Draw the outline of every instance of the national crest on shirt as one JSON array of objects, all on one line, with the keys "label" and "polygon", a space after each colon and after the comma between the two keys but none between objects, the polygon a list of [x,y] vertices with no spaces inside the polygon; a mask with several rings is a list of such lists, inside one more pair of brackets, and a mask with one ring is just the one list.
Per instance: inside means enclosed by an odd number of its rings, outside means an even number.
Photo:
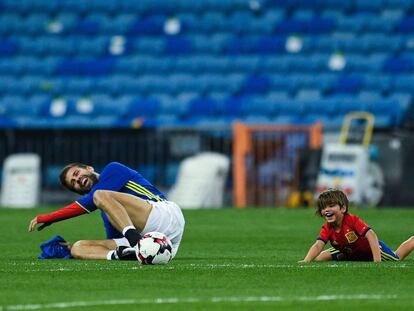
[{"label": "national crest on shirt", "polygon": [[354,231],[351,231],[347,233],[346,232],[345,236],[348,242],[349,243],[353,243],[358,240],[358,237]]}]

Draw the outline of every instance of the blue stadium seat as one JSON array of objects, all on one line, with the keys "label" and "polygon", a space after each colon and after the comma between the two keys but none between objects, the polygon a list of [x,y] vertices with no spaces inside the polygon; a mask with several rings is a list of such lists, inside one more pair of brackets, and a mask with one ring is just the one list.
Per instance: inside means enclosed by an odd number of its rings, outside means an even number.
[{"label": "blue stadium seat", "polygon": [[369,14],[360,14],[356,15],[344,16],[336,21],[336,30],[342,32],[348,32],[356,34],[364,30],[367,18],[373,18],[374,18],[375,14],[371,13],[371,17],[369,17]]},{"label": "blue stadium seat", "polygon": [[174,66],[177,66],[177,64],[179,56],[178,55],[173,58],[167,57],[158,58],[154,57],[147,57],[145,61],[145,71],[146,71],[150,74],[160,75],[169,74],[174,70]]},{"label": "blue stadium seat", "polygon": [[58,64],[57,71],[58,74],[70,76],[75,75],[84,75],[95,76],[106,75],[112,72],[114,65],[114,60],[110,58],[97,58],[95,59],[69,59],[62,61],[59,66]]},{"label": "blue stadium seat", "polygon": [[396,52],[400,50],[403,42],[402,43],[401,37],[393,35],[388,35],[381,33],[376,33],[372,34],[368,33],[361,36],[360,39],[362,41],[367,45],[367,51],[371,52]]},{"label": "blue stadium seat", "polygon": [[197,97],[190,102],[188,113],[188,117],[192,118],[201,116],[204,117],[209,116],[213,116],[218,113],[217,108],[216,102],[212,99],[207,97]]},{"label": "blue stadium seat", "polygon": [[303,119],[305,123],[309,123],[321,122],[325,125],[328,121],[330,119],[334,117],[335,108],[334,101],[327,99],[317,99],[311,100],[303,101],[304,111],[304,117]]},{"label": "blue stadium seat", "polygon": [[29,75],[44,75],[46,76],[53,75],[55,72],[57,64],[60,62],[60,59],[56,57],[45,57],[41,58],[26,56],[22,57],[18,57],[13,63],[18,67],[19,73]]},{"label": "blue stadium seat", "polygon": [[8,57],[6,58],[0,58],[0,75],[18,75],[22,74],[25,69],[24,62],[24,58],[20,57]]},{"label": "blue stadium seat", "polygon": [[289,93],[294,93],[296,90],[297,86],[293,77],[291,76],[282,75],[276,74],[278,75],[272,75],[270,78],[271,82],[271,86],[269,90],[281,90],[285,91]]},{"label": "blue stadium seat", "polygon": [[212,75],[208,75],[202,76],[197,79],[195,79],[193,75],[189,74],[173,74],[169,76],[168,82],[171,88],[171,93],[188,92],[193,92],[200,93],[204,92],[208,84],[213,82],[214,76]]},{"label": "blue stadium seat", "polygon": [[268,92],[266,96],[267,98],[270,102],[279,101],[285,101],[291,98],[290,94],[286,91],[280,90],[282,91],[272,91]]},{"label": "blue stadium seat", "polygon": [[358,75],[352,75],[348,76],[340,76],[337,81],[332,90],[332,93],[349,93],[354,94],[359,92],[364,85],[364,79],[362,76]]},{"label": "blue stadium seat", "polygon": [[287,99],[289,100],[277,101],[273,102],[274,109],[275,115],[274,120],[278,120],[278,122],[280,122],[285,121],[289,123],[293,122],[297,122],[301,119],[304,112],[305,107],[303,102],[294,100],[295,99]]},{"label": "blue stadium seat", "polygon": [[[268,56],[261,58],[260,67],[261,71],[266,71],[270,73],[280,73],[287,72],[290,68],[289,69],[289,64],[286,60],[285,56],[279,55],[281,56]],[[276,76],[275,74],[274,77]]]},{"label": "blue stadium seat", "polygon": [[385,7],[392,9],[398,9],[406,11],[408,11],[414,7],[414,2],[411,0],[385,0]]},{"label": "blue stadium seat", "polygon": [[322,98],[322,94],[320,90],[318,89],[302,89],[298,91],[295,97],[297,100],[306,101],[304,102],[311,101],[317,101],[321,99]]},{"label": "blue stadium seat", "polygon": [[246,100],[248,100],[249,99],[241,96],[231,96],[227,98],[222,100],[216,100],[216,107],[218,115],[224,119],[226,119],[231,120],[239,117],[241,113],[241,108]]},{"label": "blue stadium seat", "polygon": [[196,23],[197,23],[197,27],[193,27],[193,31],[197,29],[208,34],[209,33],[216,32],[224,30],[224,26],[226,19],[225,15],[219,12],[207,12],[201,16]]},{"label": "blue stadium seat", "polygon": [[166,18],[164,15],[153,15],[143,18],[137,18],[133,24],[132,25],[129,32],[130,35],[161,35],[164,33],[164,29],[163,29]]},{"label": "blue stadium seat", "polygon": [[395,77],[392,81],[392,89],[396,92],[414,92],[414,77],[410,74],[405,74],[403,75],[399,75]]},{"label": "blue stadium seat", "polygon": [[279,34],[297,34],[304,33],[306,29],[306,23],[303,21],[291,19],[284,19],[276,26],[275,31]]},{"label": "blue stadium seat", "polygon": [[363,101],[369,103],[380,99],[383,97],[381,93],[377,91],[361,91],[357,96],[358,100]]},{"label": "blue stadium seat", "polygon": [[119,11],[119,6],[120,6],[118,1],[110,0],[105,1],[95,0],[89,0],[90,7],[91,11],[97,12],[101,12],[109,14],[111,14],[115,13]]},{"label": "blue stadium seat", "polygon": [[414,31],[414,16],[406,16],[402,18],[396,26],[396,31],[400,33],[413,33]]},{"label": "blue stadium seat", "polygon": [[189,98],[187,101],[181,101],[184,99],[178,99],[174,97],[165,96],[164,100],[159,100],[159,103],[156,116],[154,117],[158,120],[164,123],[168,121],[169,124],[173,123],[177,123],[181,119],[189,114],[189,108],[192,104]]},{"label": "blue stadium seat", "polygon": [[69,93],[72,94],[83,95],[87,95],[94,91],[94,83],[93,79],[85,78],[75,78],[71,79],[68,79],[67,82],[65,90]]},{"label": "blue stadium seat", "polygon": [[396,21],[395,17],[387,12],[384,15],[384,10],[381,15],[381,16],[376,15],[376,18],[369,19],[366,24],[365,27],[366,31],[376,33],[391,34],[395,28]]},{"label": "blue stadium seat", "polygon": [[337,94],[339,95],[331,96],[328,98],[330,101],[336,114],[340,115],[344,115],[350,112],[357,111],[367,111],[369,107],[367,103],[358,99],[359,98],[352,96],[354,95],[349,95]]},{"label": "blue stadium seat", "polygon": [[192,46],[191,41],[186,38],[182,37],[170,37],[165,40],[165,44],[163,50],[164,54],[171,55],[178,55],[189,54],[192,50]]},{"label": "blue stadium seat", "polygon": [[200,85],[192,89],[197,92],[201,94],[204,90],[206,93],[217,92],[225,92],[230,93],[236,90],[241,83],[240,78],[237,76],[228,75],[214,74],[206,74],[200,76],[198,80],[194,82]]},{"label": "blue stadium seat", "polygon": [[0,16],[0,33],[4,36],[9,35],[12,33],[18,33],[24,29],[21,29],[22,21],[22,20],[19,14],[13,13],[8,12],[4,11]]},{"label": "blue stadium seat", "polygon": [[244,120],[250,117],[261,118],[264,120],[266,119],[261,117],[266,117],[269,121],[275,112],[275,107],[272,101],[270,101],[268,97],[260,96],[253,96],[243,102],[240,108],[241,115]]},{"label": "blue stadium seat", "polygon": [[369,107],[369,111],[373,113],[375,117],[375,127],[382,128],[392,128],[398,126],[402,120],[403,112],[397,102],[393,100],[385,99],[381,99],[371,103]]},{"label": "blue stadium seat", "polygon": [[395,73],[399,73],[410,72],[414,69],[414,62],[412,58],[404,57],[400,57],[396,56],[398,57],[390,57],[384,61],[383,68],[385,72]]},{"label": "blue stadium seat", "polygon": [[324,17],[315,17],[305,22],[305,29],[306,33],[315,34],[323,34],[332,32],[334,30],[335,24],[334,20],[330,18]]},{"label": "blue stadium seat", "polygon": [[163,39],[156,37],[148,37],[144,36],[142,37],[136,38],[133,43],[132,50],[133,53],[145,54],[150,55],[155,55],[160,54],[164,51],[164,47],[165,43]]},{"label": "blue stadium seat", "polygon": [[17,82],[16,87],[18,87],[20,91],[20,94],[28,95],[32,95],[34,93],[40,92],[41,90],[41,82],[42,77],[40,76],[34,76],[28,75],[30,76],[24,76]]},{"label": "blue stadium seat", "polygon": [[86,40],[81,40],[78,45],[77,48],[76,52],[78,57],[102,57],[108,54],[108,49],[109,43],[107,38],[105,37],[97,37],[99,36]]},{"label": "blue stadium seat", "polygon": [[253,76],[247,77],[239,92],[242,94],[266,93],[271,87],[271,83],[272,83],[269,77],[262,75],[264,76]]},{"label": "blue stadium seat", "polygon": [[293,71],[302,72],[306,73],[313,72],[318,72],[324,64],[319,61],[321,59],[317,58],[316,57],[316,61],[310,61],[309,59],[309,55],[299,55],[294,57],[294,59],[292,59],[290,67],[292,72]]},{"label": "blue stadium seat", "polygon": [[253,30],[249,27],[252,20],[254,20],[254,16],[252,12],[248,11],[236,11],[231,14],[225,19],[224,20],[224,26],[228,32],[232,33],[237,35],[242,33],[247,34],[251,32]]},{"label": "blue stadium seat", "polygon": [[410,110],[412,105],[413,105],[413,97],[412,92],[399,92],[395,93],[392,93],[388,98],[388,99],[393,101],[396,102],[401,109],[403,113],[409,113]]},{"label": "blue stadium seat", "polygon": [[130,102],[127,110],[129,119],[142,118],[150,118],[156,114],[158,110],[159,103],[157,100],[149,98],[136,98]]},{"label": "blue stadium seat", "polygon": [[11,76],[4,75],[6,76],[0,76],[0,94],[4,94],[11,95],[20,94],[21,90],[20,89],[20,80]]},{"label": "blue stadium seat", "polygon": [[364,77],[364,89],[367,90],[371,90],[378,91],[384,93],[389,91],[391,87],[392,83],[392,81],[391,77],[387,75],[383,75],[379,76],[370,74],[366,74]]},{"label": "blue stadium seat", "polygon": [[[112,34],[115,35],[125,35],[129,33],[131,28],[135,21],[136,16],[130,12],[126,12],[128,13],[122,13],[114,15],[108,24],[106,24],[102,25],[102,30],[106,33]],[[101,2],[104,3],[106,2]]]},{"label": "blue stadium seat", "polygon": [[22,22],[24,30],[23,30],[27,35],[34,36],[40,35],[44,33],[46,28],[48,19],[48,15],[44,13],[37,13],[35,14],[31,14],[26,17]]},{"label": "blue stadium seat", "polygon": [[383,8],[385,0],[355,0],[353,9],[357,11],[362,11],[379,12]]},{"label": "blue stadium seat", "polygon": [[62,11],[64,12],[60,12],[53,17],[48,20],[49,23],[48,30],[53,32],[53,26],[52,28],[53,22],[57,27],[57,33],[65,34],[69,34],[72,33],[78,20],[78,16],[76,13],[72,12],[66,12]]},{"label": "blue stadium seat", "polygon": [[[42,102],[37,106],[34,101],[30,101],[23,97],[13,95],[2,97],[0,105],[4,111],[3,115],[12,121],[17,127],[24,128],[30,127],[32,120],[37,119],[40,115],[43,109]],[[1,119],[0,124],[1,125]]]},{"label": "blue stadium seat", "polygon": [[18,51],[19,49],[18,43],[14,40],[11,38],[12,39],[2,38],[4,39],[0,39],[0,56],[4,57],[11,56],[15,55]]}]

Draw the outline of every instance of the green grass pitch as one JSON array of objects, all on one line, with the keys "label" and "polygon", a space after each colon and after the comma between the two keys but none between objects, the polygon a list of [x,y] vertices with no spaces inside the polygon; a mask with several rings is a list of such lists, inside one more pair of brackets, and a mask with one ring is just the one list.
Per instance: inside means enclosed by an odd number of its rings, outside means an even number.
[{"label": "green grass pitch", "polygon": [[[311,209],[253,208],[242,210],[231,209],[211,210],[185,210],[186,229],[180,249],[176,258],[166,266],[141,266],[136,262],[122,262],[67,260],[38,260],[40,243],[58,234],[69,241],[104,238],[103,228],[98,212],[54,224],[41,232],[27,233],[28,223],[36,214],[50,212],[51,208],[31,209],[0,209],[0,310],[140,310],[148,308],[152,310],[364,310],[414,310],[414,253],[403,262],[367,263],[316,263],[301,265],[296,262],[303,258],[318,234],[322,221]],[[375,209],[357,210],[351,210],[367,222],[387,245],[394,249],[413,233],[414,209]]]}]

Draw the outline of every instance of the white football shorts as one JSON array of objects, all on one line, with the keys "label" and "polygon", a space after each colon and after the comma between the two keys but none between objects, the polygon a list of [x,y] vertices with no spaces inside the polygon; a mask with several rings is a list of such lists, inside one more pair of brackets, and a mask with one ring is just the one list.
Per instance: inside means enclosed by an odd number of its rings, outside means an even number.
[{"label": "white football shorts", "polygon": [[[149,232],[157,231],[162,233],[166,235],[170,240],[172,244],[172,255],[174,258],[177,252],[183,235],[185,224],[184,217],[180,208],[176,203],[169,201],[162,201],[158,202],[148,201],[152,206],[152,209],[147,221],[146,225],[144,229],[141,233],[143,235]],[[118,247],[119,246],[124,245],[129,247],[129,244],[125,237],[120,239],[114,239]]]}]

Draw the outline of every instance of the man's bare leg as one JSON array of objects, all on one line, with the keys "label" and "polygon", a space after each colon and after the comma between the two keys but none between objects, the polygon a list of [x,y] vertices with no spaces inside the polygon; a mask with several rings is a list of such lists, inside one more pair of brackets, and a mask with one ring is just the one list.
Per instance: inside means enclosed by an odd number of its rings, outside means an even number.
[{"label": "man's bare leg", "polygon": [[414,236],[411,236],[410,238],[402,243],[395,252],[399,257],[401,261],[402,260],[406,257],[413,251],[414,247]]},{"label": "man's bare leg", "polygon": [[152,205],[146,201],[132,195],[113,191],[101,190],[97,190],[94,194],[93,199],[96,206],[100,209],[104,211],[112,225],[125,236],[131,246],[135,246],[141,237],[140,233],[145,227],[147,220],[152,209]]},{"label": "man's bare leg", "polygon": [[81,240],[74,243],[71,247],[71,254],[74,258],[79,259],[107,259],[107,255],[109,251],[116,249],[117,245],[113,240]]},{"label": "man's bare leg", "polygon": [[123,228],[133,225],[140,231],[144,230],[147,220],[152,208],[152,205],[146,201],[135,196],[129,194],[112,191],[102,190],[97,190],[94,194],[93,199],[96,206],[104,211],[112,225],[119,231],[122,232]]}]

